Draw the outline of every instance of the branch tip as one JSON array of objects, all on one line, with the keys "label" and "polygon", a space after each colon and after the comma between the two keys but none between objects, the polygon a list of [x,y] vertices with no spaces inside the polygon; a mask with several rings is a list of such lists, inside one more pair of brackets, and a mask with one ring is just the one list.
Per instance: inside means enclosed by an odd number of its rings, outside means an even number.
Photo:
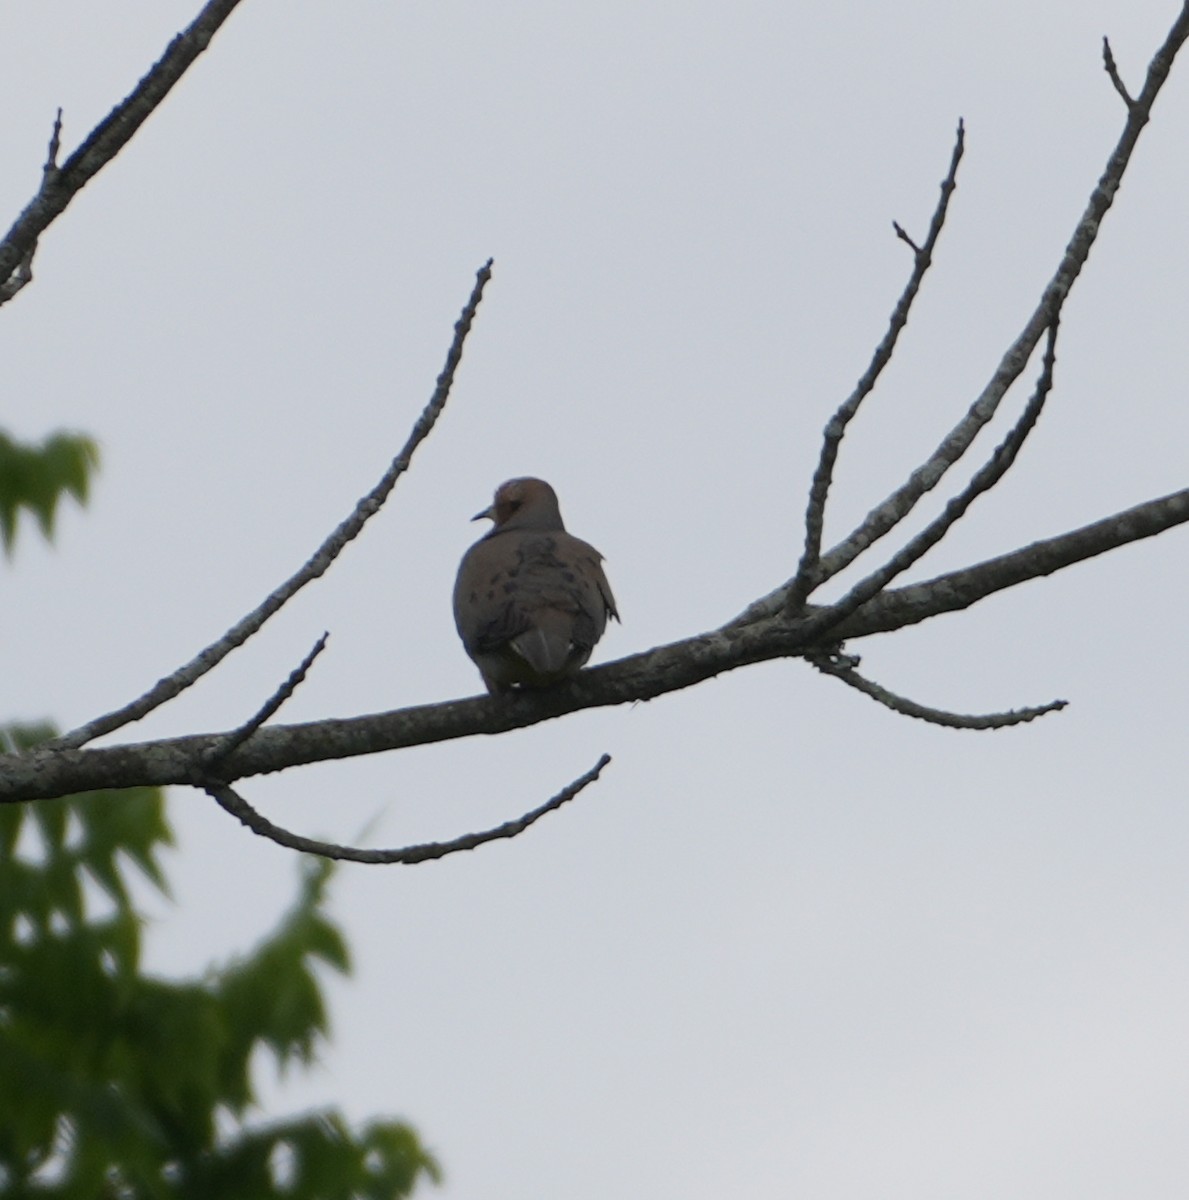
[{"label": "branch tip", "polygon": [[1103,52],[1104,68],[1115,89],[1124,101],[1130,111],[1134,111],[1137,102],[1130,94],[1122,80],[1107,36],[1103,36]]},{"label": "branch tip", "polygon": [[48,178],[56,172],[58,168],[57,161],[61,140],[63,110],[58,106],[52,129],[51,137],[48,145],[47,158],[43,170],[44,175]]},{"label": "branch tip", "polygon": [[897,221],[893,220],[892,224],[895,232],[898,239],[904,242],[918,255],[922,253],[921,247],[917,244]]},{"label": "branch tip", "polygon": [[305,679],[311,666],[325,648],[330,632],[325,630],[311,650],[256,714],[222,741],[211,747],[205,756],[206,766],[215,773],[219,765],[263,726],[293,694]]}]

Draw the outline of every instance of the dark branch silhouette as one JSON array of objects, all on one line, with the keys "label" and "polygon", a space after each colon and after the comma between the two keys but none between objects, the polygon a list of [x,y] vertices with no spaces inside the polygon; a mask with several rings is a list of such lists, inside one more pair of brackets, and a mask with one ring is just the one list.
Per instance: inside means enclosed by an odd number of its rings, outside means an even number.
[{"label": "dark branch silhouette", "polygon": [[238,729],[232,732],[223,744],[206,757],[212,773],[217,773],[220,762],[242,745],[274,715],[304,681],[313,663],[326,647],[329,636],[329,632],[324,632],[300,664],[253,717]]},{"label": "dark branch silhouette", "polygon": [[[1168,75],[1173,59],[1189,34],[1189,6],[1185,7],[1151,62],[1143,90],[1129,106],[1125,126],[1054,273],[1021,332],[1006,351],[992,377],[966,413],[927,460],[913,472],[905,483],[877,506],[851,534],[823,556],[813,575],[815,586],[835,576],[907,516],[924,494],[936,487],[947,471],[963,457],[982,428],[994,417],[1004,396],[1026,367],[1042,336],[1058,317],[1099,233],[1155,100]],[[787,588],[786,603],[796,597],[800,589],[791,580]]]},{"label": "dark branch silhouette", "polygon": [[1066,700],[1056,700],[1045,705],[991,714],[960,714],[923,705],[892,692],[858,673],[858,657],[832,653],[807,655],[807,660],[821,672],[839,680],[899,714],[949,728],[975,730],[994,730],[1032,721],[1051,712],[1059,711],[1068,705]]},{"label": "dark branch silhouette", "polygon": [[913,565],[938,544],[978,497],[993,488],[1013,465],[1024,442],[1036,424],[1052,386],[1055,363],[1055,345],[1058,326],[1055,318],[1050,327],[1041,375],[1031,398],[1011,431],[961,493],[949,501],[942,513],[879,568],[857,584],[842,598],[814,616],[805,627],[807,634],[818,639],[884,590],[891,581]]},{"label": "dark branch silhouette", "polygon": [[[804,622],[747,614],[715,630],[583,671],[572,681],[546,691],[495,698],[484,696],[347,718],[333,718],[302,724],[265,726],[224,762],[227,778],[244,778],[290,767],[523,728],[582,709],[648,700],[752,663],[830,650],[840,642],[892,631],[969,607],[986,597],[1189,521],[1189,487],[1084,527],[925,582],[883,592],[828,633],[826,644],[808,644],[799,633]],[[35,749],[23,754],[0,757],[0,801],[26,801],[96,789],[175,784],[205,787],[208,780],[204,755],[228,736],[224,733],[74,750]]]},{"label": "dark branch silhouette", "polygon": [[396,849],[362,849],[324,842],[292,833],[267,820],[228,785],[210,784],[205,789],[223,808],[254,832],[286,848],[313,854],[330,859],[375,865],[412,864],[439,859],[458,852],[472,850],[491,841],[513,838],[527,829],[546,814],[561,807],[594,781],[612,760],[605,753],[593,767],[539,807],[515,819],[483,832],[463,835],[449,841],[418,844]]},{"label": "dark branch silhouette", "polygon": [[892,223],[897,235],[914,250],[914,265],[910,278],[891,315],[889,327],[874,353],[871,362],[851,393],[831,418],[824,431],[822,448],[811,486],[806,518],[805,546],[797,572],[790,586],[789,607],[796,612],[820,581],[820,556],[826,503],[840,446],[849,422],[856,416],[863,401],[874,389],[883,371],[890,362],[932,259],[932,254],[944,226],[950,199],[956,187],[956,176],[964,151],[965,131],[960,120],[948,172],[940,187],[940,196],[923,246],[918,246],[896,221]]},{"label": "dark branch silhouette", "polygon": [[[56,164],[61,128],[60,109],[51,143],[51,150],[39,190],[14,223],[0,244],[0,281],[6,289],[12,275],[23,267],[29,268],[40,237],[77,194],[124,147],[208,45],[214,35],[238,5],[241,0],[210,0],[187,29],[178,34],[128,97],[116,106],[59,168]],[[16,293],[0,294],[0,304]]]},{"label": "dark branch silhouette", "polygon": [[375,487],[360,499],[351,513],[329,536],[302,568],[276,589],[226,633],[139,698],[113,712],[97,718],[53,741],[53,748],[75,748],[137,720],[177,696],[220,663],[232,651],[242,645],[288,602],[300,589],[325,573],[348,543],[359,535],[367,521],[377,513],[401,476],[408,468],[418,446],[427,438],[446,403],[462,356],[463,347],[493,268],[490,259],[478,272],[474,289],[455,326],[454,337],[431,398],[416,421],[405,444]]},{"label": "dark branch silhouette", "polygon": [[1104,67],[1113,85],[1129,109],[1135,106],[1136,101],[1130,94],[1122,80],[1118,70],[1108,38],[1104,36],[1103,41],[1103,51]]},{"label": "dark branch silhouette", "polygon": [[[984,716],[952,714],[897,695],[858,674],[858,659],[844,651],[846,642],[911,626],[1189,521],[1189,488],[959,570],[897,589],[888,585],[941,541],[977,498],[995,487],[1015,461],[1053,389],[1056,340],[1063,306],[1102,227],[1176,54],[1189,36],[1189,1],[1150,62],[1141,92],[1131,97],[1104,40],[1105,72],[1126,103],[1125,125],[1051,278],[983,390],[925,461],[835,546],[822,552],[822,531],[836,462],[845,430],[892,357],[944,226],[966,140],[961,124],[925,241],[919,244],[897,223],[893,229],[914,253],[913,271],[866,372],[827,425],[806,511],[804,547],[795,575],[720,627],[588,670],[555,687],[292,725],[266,724],[306,675],[313,653],[252,719],[234,731],[96,748],[85,743],[134,721],[176,696],[246,640],[299,589],[322,574],[386,499],[445,404],[492,265],[480,269],[431,399],[384,477],[297,573],[217,641],[131,704],[27,753],[0,756],[0,801],[18,802],[102,789],[179,783],[204,790],[253,830],[289,848],[362,862],[419,862],[518,833],[594,781],[607,757],[545,805],[495,829],[446,842],[386,851],[359,850],[315,841],[273,826],[233,789],[235,781],[295,766],[521,728],[583,709],[651,699],[748,664],[780,658],[800,658],[900,714],[959,729],[1000,729],[1058,711],[1065,701]],[[60,167],[56,166],[61,125],[55,125],[41,189],[0,246],[0,290],[19,291],[41,233],[84,183],[118,152],[235,7],[233,0],[209,4],[130,95]],[[940,515],[832,604],[812,604],[813,593],[895,529],[968,451],[1045,340],[1038,381],[1019,418],[966,485],[947,502]]]}]

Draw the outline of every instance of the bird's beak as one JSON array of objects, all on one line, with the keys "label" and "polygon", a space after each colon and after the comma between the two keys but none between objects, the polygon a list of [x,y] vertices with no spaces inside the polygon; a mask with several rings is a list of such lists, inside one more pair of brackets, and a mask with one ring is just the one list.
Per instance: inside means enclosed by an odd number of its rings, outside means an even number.
[{"label": "bird's beak", "polygon": [[495,520],[491,505],[488,508],[476,514],[470,520],[475,521],[482,519],[488,519]]}]

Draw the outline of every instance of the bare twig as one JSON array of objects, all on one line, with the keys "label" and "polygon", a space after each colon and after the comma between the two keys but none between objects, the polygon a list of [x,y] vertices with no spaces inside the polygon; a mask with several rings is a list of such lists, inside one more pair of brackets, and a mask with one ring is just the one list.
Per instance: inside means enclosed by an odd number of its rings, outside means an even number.
[{"label": "bare twig", "polygon": [[803,627],[815,638],[840,623],[885,588],[891,580],[912,566],[943,538],[977,498],[993,488],[1013,465],[1019,452],[1039,417],[1052,384],[1058,323],[1055,319],[1050,327],[1040,376],[1030,400],[1016,423],[985,464],[977,471],[963,491],[947,503],[943,512],[879,568],[857,584],[840,600],[815,614]]},{"label": "bare twig", "polygon": [[1057,700],[1042,706],[1019,709],[996,714],[974,715],[959,714],[926,706],[896,694],[859,674],[856,661],[846,656],[820,654],[807,656],[808,661],[821,672],[838,679],[899,714],[949,728],[976,730],[999,729],[1031,721],[1048,713],[1061,710],[1068,705],[1066,700]]},{"label": "bare twig", "polygon": [[[1008,389],[1021,374],[1044,333],[1060,311],[1086,261],[1110,207],[1155,100],[1167,78],[1173,60],[1189,34],[1189,4],[1185,5],[1150,64],[1142,92],[1129,107],[1124,128],[1056,269],[1032,315],[1001,360],[993,376],[967,412],[923,465],[913,471],[906,482],[874,509],[850,535],[822,557],[814,579],[819,584],[840,572],[908,515],[921,497],[937,485],[946,472],[963,456],[985,424],[992,419]],[[796,596],[796,585],[790,580],[785,600]]]},{"label": "bare twig", "polygon": [[454,337],[431,398],[416,421],[405,444],[376,486],[357,503],[350,516],[341,523],[298,572],[273,591],[263,602],[217,640],[138,699],[113,712],[93,720],[53,741],[55,748],[75,748],[146,715],[193,684],[259,630],[299,589],[324,574],[347,544],[358,535],[368,520],[378,511],[408,466],[418,446],[429,435],[449,396],[465,342],[493,267],[490,259],[479,271],[473,291],[454,328]]},{"label": "bare twig", "polygon": [[325,648],[329,636],[329,632],[324,632],[300,664],[253,717],[238,729],[229,734],[225,743],[212,749],[207,758],[208,765],[216,774],[218,764],[242,745],[269,719],[278,711],[305,679],[312,664]]},{"label": "bare twig", "polygon": [[923,246],[917,246],[898,223],[893,222],[897,236],[914,250],[914,262],[912,274],[892,313],[887,331],[875,351],[872,360],[851,394],[832,416],[824,431],[823,444],[811,486],[805,524],[806,536],[802,557],[790,590],[789,607],[793,612],[800,607],[816,586],[826,503],[840,444],[848,425],[890,361],[932,258],[932,253],[943,228],[950,198],[956,186],[956,175],[964,150],[964,123],[959,121],[949,169],[940,189],[941,193]]},{"label": "bare twig", "polygon": [[[913,250],[915,254],[922,254],[922,249],[915,241],[897,221],[893,220],[893,229],[898,238],[903,241]],[[959,130],[959,136],[961,136],[962,130],[962,124],[960,121]]]},{"label": "bare twig", "polygon": [[332,859],[368,864],[413,864],[441,858],[454,853],[471,850],[491,841],[515,837],[542,817],[570,800],[596,779],[611,760],[605,753],[593,767],[541,806],[520,817],[483,832],[465,835],[447,842],[419,844],[401,848],[368,850],[323,842],[292,833],[270,822],[226,784],[209,784],[205,789],[221,806],[254,832],[284,847]]},{"label": "bare twig", "polygon": [[[36,239],[23,257],[7,277],[0,284],[0,306],[10,300],[33,280],[32,265],[37,246]],[[58,108],[47,150],[47,158],[43,168],[43,186],[49,186],[57,173],[57,156],[59,151],[62,126],[62,109]]]},{"label": "bare twig", "polygon": [[57,110],[47,151],[47,158],[43,168],[43,176],[48,177],[57,172],[58,168],[57,160],[61,142],[62,122],[63,111],[59,106]]},{"label": "bare twig", "polygon": [[[209,0],[192,23],[171,41],[162,56],[125,100],[116,106],[60,168],[44,170],[41,187],[0,243],[0,279],[5,281],[30,258],[42,233],[65,209],[81,188],[119,153],[206,47],[215,33],[236,8],[240,0]],[[60,128],[56,124],[49,163],[56,164]]]},{"label": "bare twig", "polygon": [[1114,87],[1130,110],[1135,106],[1136,101],[1129,93],[1121,78],[1107,37],[1103,36],[1103,56],[1105,69]]}]

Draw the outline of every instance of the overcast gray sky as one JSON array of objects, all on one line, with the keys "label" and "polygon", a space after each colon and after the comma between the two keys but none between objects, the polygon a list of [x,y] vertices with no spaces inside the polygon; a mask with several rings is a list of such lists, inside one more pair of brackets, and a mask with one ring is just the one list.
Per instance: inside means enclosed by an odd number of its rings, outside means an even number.
[{"label": "overcast gray sky", "polygon": [[[4,714],[76,724],[139,693],[220,633],[298,565],[382,472],[429,393],[475,270],[489,254],[497,264],[449,409],[387,507],[330,573],[201,685],[120,738],[231,728],[252,713],[326,628],[331,646],[281,719],[347,715],[473,694],[481,681],[457,642],[448,605],[454,569],[497,482],[527,472],[553,481],[570,528],[603,550],[624,618],[596,652],[600,662],[715,626],[792,573],[821,426],[864,367],[912,264],[890,221],[923,235],[962,115],[968,151],[935,266],[892,369],[845,442],[826,536],[840,536],[929,452],[981,386],[1037,299],[1122,126],[1123,107],[1100,66],[1105,32],[1133,89],[1179,8],[1173,0],[631,4],[247,0],[160,111],[42,239],[34,284],[0,314],[8,429],[31,439],[63,425],[96,434],[105,462],[88,512],[65,508],[55,548],[26,535],[0,593]],[[332,903],[356,951],[356,977],[330,984],[336,1035],[313,1076],[268,1087],[270,1112],[335,1101],[353,1116],[407,1115],[445,1162],[447,1200],[659,1198],[1183,1198],[1189,1191],[1189,808],[1186,804],[1185,533],[1174,531],[912,630],[854,645],[872,677],[925,703],[983,712],[1067,697],[1066,712],[1009,732],[957,733],[901,719],[795,661],[752,667],[642,706],[580,714],[510,735],[294,771],[244,787],[266,814],[303,833],[389,846],[487,827],[535,805],[609,751],[615,762],[594,789],[517,840],[418,868],[344,867]],[[919,579],[1072,527],[1187,484],[1189,59],[1178,64],[1064,317],[1054,396],[1015,470],[915,572]],[[0,109],[0,210],[13,218],[35,190],[56,106],[71,149],[194,15],[198,0],[61,0],[9,5]],[[148,958],[154,970],[191,973],[261,936],[294,893],[295,856],[250,835],[201,795],[174,792],[176,906],[155,903]]]}]

